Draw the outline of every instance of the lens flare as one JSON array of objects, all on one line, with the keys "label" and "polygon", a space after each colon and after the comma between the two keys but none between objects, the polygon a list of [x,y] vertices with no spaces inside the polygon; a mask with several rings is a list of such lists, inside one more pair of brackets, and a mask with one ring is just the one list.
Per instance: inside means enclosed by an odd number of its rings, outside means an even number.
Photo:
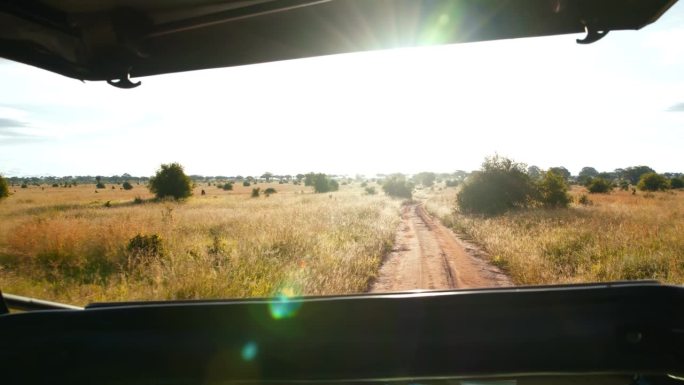
[{"label": "lens flare", "polygon": [[256,356],[258,352],[258,346],[255,342],[251,341],[244,345],[241,351],[241,355],[244,361],[249,361],[253,360]]},{"label": "lens flare", "polygon": [[301,306],[301,302],[293,300],[294,294],[294,290],[289,288],[281,291],[269,304],[269,308],[272,318],[276,319],[276,320],[294,317]]}]

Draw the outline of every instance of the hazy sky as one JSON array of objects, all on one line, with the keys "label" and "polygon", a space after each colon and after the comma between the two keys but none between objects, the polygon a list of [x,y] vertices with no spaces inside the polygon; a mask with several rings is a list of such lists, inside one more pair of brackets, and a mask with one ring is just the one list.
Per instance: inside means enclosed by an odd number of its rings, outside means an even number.
[{"label": "hazy sky", "polygon": [[353,54],[142,78],[143,85],[133,90],[120,90],[100,81],[84,83],[24,65],[0,59],[0,174],[11,175],[152,175],[161,163],[179,161],[188,173],[210,175],[255,175],[267,171],[285,174],[313,171],[340,174],[468,170],[477,169],[485,156],[497,153],[544,168],[561,165],[576,173],[585,165],[604,171],[645,163],[660,172],[684,170],[684,3],[678,3],[656,23],[640,31],[613,32],[594,45],[576,45],[574,35]]}]

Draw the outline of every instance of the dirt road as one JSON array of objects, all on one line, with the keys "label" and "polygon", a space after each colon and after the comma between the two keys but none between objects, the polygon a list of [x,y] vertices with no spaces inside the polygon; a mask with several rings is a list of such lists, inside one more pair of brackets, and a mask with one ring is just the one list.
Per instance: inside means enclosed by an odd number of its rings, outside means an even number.
[{"label": "dirt road", "polygon": [[410,204],[402,207],[402,222],[398,231],[394,249],[384,262],[377,279],[371,286],[370,292],[382,292],[424,289],[478,288],[487,287],[512,286],[511,281],[502,271],[488,262],[478,248],[458,238],[453,232],[427,213],[422,204]]}]

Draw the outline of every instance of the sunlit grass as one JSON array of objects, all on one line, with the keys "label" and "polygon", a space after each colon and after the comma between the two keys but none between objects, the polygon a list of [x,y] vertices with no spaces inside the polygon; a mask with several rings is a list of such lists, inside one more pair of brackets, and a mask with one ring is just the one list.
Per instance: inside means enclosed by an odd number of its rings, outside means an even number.
[{"label": "sunlit grass", "polygon": [[[95,301],[271,296],[285,289],[299,295],[354,293],[364,291],[377,271],[383,256],[391,246],[399,217],[397,202],[382,196],[364,196],[361,187],[342,186],[342,191],[330,194],[313,194],[308,187],[287,184],[260,184],[256,187],[273,187],[279,192],[269,197],[250,198],[251,187],[235,186],[235,191],[227,192],[212,186],[197,186],[194,196],[185,202],[153,202],[144,186],[137,186],[131,191],[104,189],[96,193],[92,186],[16,189],[16,193],[0,204],[0,287],[7,292],[79,304]],[[129,240],[138,234],[158,234],[163,242],[163,253],[139,259],[133,257],[127,247]],[[142,197],[144,204],[133,204],[134,197]],[[205,196],[200,195],[201,188],[207,192]]]},{"label": "sunlit grass", "polygon": [[[454,229],[477,242],[489,252],[493,262],[505,268],[517,284],[573,283],[578,282],[651,279],[680,284],[684,283],[684,192],[680,191],[648,194],[618,191],[610,194],[588,194],[592,204],[586,206],[573,204],[569,209],[535,209],[514,211],[495,217],[466,216],[454,211],[456,188],[428,193],[427,208]],[[575,198],[587,191],[578,187],[571,191]]]}]

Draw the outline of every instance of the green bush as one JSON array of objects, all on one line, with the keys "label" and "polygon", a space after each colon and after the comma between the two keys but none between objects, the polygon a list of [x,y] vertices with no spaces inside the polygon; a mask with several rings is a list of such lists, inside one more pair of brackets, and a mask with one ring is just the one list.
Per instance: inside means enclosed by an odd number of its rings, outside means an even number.
[{"label": "green bush", "polygon": [[247,187],[251,186],[250,182],[248,181],[244,181],[243,184],[244,187]]},{"label": "green bush", "polygon": [[339,185],[337,181],[329,177],[325,174],[321,173],[310,173],[305,176],[305,186],[313,186],[316,193],[324,193],[333,191],[337,191],[339,189]]},{"label": "green bush", "polygon": [[173,163],[169,164],[162,164],[160,169],[157,171],[155,176],[150,179],[149,184],[150,191],[154,193],[157,198],[173,197],[175,199],[180,199],[189,197],[192,193],[192,183],[189,177],[185,174],[182,166],[177,163]]},{"label": "green bush", "polygon": [[7,182],[5,178],[3,178],[0,174],[0,199],[4,198],[9,196],[9,187]]},{"label": "green bush", "polygon": [[96,187],[98,189],[102,189],[106,188],[105,184],[101,182],[97,182]]},{"label": "green bush", "polygon": [[642,175],[637,186],[638,190],[647,191],[655,191],[664,190],[669,188],[669,182],[667,178],[654,172],[650,172]]},{"label": "green bush", "polygon": [[251,197],[254,198],[258,198],[260,195],[260,188],[253,188],[251,193]]},{"label": "green bush", "polygon": [[227,182],[222,185],[219,187],[225,191],[229,191],[233,190],[233,183]]},{"label": "green bush", "polygon": [[23,189],[29,188],[28,187],[27,183],[23,182],[25,183],[22,183],[20,187]]},{"label": "green bush", "polygon": [[680,177],[675,177],[670,180],[670,187],[674,189],[684,188],[684,178]]},{"label": "green bush", "polygon": [[401,175],[394,175],[386,178],[382,185],[383,191],[388,195],[392,197],[410,199],[412,198],[412,191],[414,186],[409,182]]},{"label": "green bush", "polygon": [[133,185],[130,182],[126,181],[122,184],[123,189],[125,190],[129,190],[133,189]]},{"label": "green bush", "polygon": [[613,188],[612,184],[603,178],[598,177],[590,180],[587,186],[589,193],[609,193]]},{"label": "green bush", "polygon": [[457,198],[458,208],[465,213],[475,213],[491,215],[502,213],[513,208],[526,207],[538,197],[538,193],[530,177],[527,173],[525,165],[506,158],[501,158],[497,156],[486,158],[480,171],[472,173],[463,184]]},{"label": "green bush", "polygon": [[447,180],[445,183],[446,187],[457,187],[459,185],[459,181],[455,180]]},{"label": "green bush", "polygon": [[368,195],[375,195],[377,192],[375,188],[376,187],[366,187],[365,189],[365,193]]},{"label": "green bush", "polygon": [[538,184],[539,193],[539,197],[542,204],[547,207],[558,208],[562,208],[567,207],[571,200],[571,199],[567,192],[568,188],[565,178],[561,175],[554,171],[548,170]]},{"label": "green bush", "polygon": [[264,190],[264,194],[268,197],[272,194],[278,193],[277,192],[275,188],[273,188],[269,187]]}]

